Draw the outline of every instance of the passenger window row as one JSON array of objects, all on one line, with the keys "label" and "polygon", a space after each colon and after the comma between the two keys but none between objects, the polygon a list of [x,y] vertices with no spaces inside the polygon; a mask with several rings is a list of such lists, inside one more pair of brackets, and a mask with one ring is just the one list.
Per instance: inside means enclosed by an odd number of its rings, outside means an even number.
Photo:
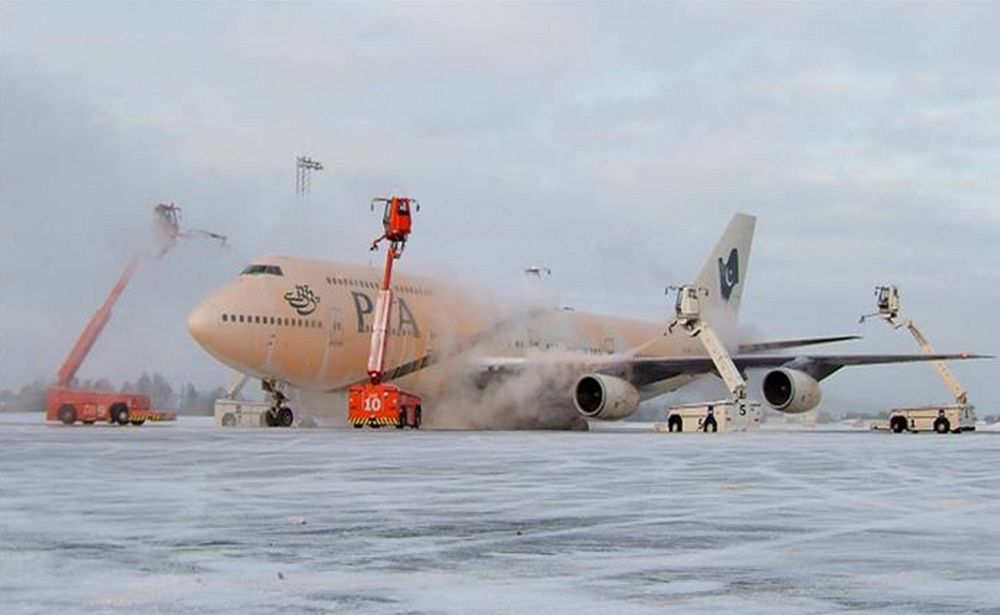
[{"label": "passenger window row", "polygon": [[[312,328],[322,328],[322,322],[318,320],[268,316],[236,314],[229,314],[225,313],[221,315],[224,322],[243,324],[256,324],[297,327]],[[336,321],[333,325],[334,330],[338,330],[342,325]]]},{"label": "passenger window row", "polygon": [[[368,288],[375,290],[380,290],[380,285],[369,280],[347,278],[333,277],[327,276],[326,280],[328,284],[333,285],[351,286],[355,287]],[[394,292],[403,292],[418,295],[432,295],[431,291],[427,288],[407,285],[396,285],[392,288]]]}]

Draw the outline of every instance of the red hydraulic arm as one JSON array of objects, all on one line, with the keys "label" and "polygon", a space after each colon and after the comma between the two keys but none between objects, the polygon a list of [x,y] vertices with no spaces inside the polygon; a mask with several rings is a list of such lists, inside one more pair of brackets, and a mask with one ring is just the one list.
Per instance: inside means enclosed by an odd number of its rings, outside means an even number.
[{"label": "red hydraulic arm", "polygon": [[132,277],[139,263],[139,256],[135,256],[130,261],[102,305],[94,314],[81,334],[58,372],[58,386],[64,387],[68,386],[111,317],[111,310]]},{"label": "red hydraulic arm", "polygon": [[[111,310],[138,267],[141,256],[136,254],[130,261],[102,305],[95,313],[77,340],[58,373],[58,386],[64,387],[68,386],[111,317]],[[179,226],[180,208],[173,203],[161,204],[154,206],[154,219],[153,223],[154,239],[157,245],[154,253],[156,257],[162,257],[174,246],[178,238],[195,237],[203,237],[219,240],[225,245],[225,236],[205,231],[191,231],[181,232]]]},{"label": "red hydraulic arm", "polygon": [[378,243],[384,239],[390,243],[386,256],[383,280],[376,302],[367,373],[372,384],[380,384],[384,372],[385,354],[388,338],[387,333],[391,312],[392,297],[391,278],[394,261],[401,256],[412,227],[411,205],[420,208],[413,199],[394,196],[388,199],[384,198],[373,200],[372,205],[378,202],[385,204],[383,220],[384,233],[372,243],[371,250],[377,250]]}]

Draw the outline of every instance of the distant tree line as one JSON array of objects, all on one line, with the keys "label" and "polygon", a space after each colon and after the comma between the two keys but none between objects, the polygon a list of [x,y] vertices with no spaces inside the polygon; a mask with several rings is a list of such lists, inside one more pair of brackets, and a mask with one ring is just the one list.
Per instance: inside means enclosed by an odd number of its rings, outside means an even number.
[{"label": "distant tree line", "polygon": [[[190,415],[212,415],[215,400],[225,396],[226,391],[222,386],[206,391],[200,391],[190,383],[185,384],[178,392],[160,373],[155,373],[151,376],[144,372],[136,382],[125,382],[117,391],[146,394],[150,396],[154,408]],[[5,389],[0,391],[0,410],[7,412],[44,412],[45,392],[50,385],[46,380],[38,379],[21,387],[18,391]],[[113,384],[105,378],[93,380],[74,381],[73,386],[81,389],[115,391]]]}]

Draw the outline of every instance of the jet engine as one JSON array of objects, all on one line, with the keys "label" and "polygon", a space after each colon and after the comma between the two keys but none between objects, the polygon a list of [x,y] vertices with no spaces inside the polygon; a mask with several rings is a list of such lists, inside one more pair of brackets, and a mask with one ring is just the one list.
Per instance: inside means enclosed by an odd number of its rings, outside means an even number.
[{"label": "jet engine", "polygon": [[793,414],[804,413],[814,408],[820,403],[822,395],[818,382],[807,373],[792,368],[779,368],[766,373],[762,383],[762,390],[765,400],[775,409],[782,412]]},{"label": "jet engine", "polygon": [[589,374],[581,377],[576,383],[573,390],[573,399],[575,407],[581,415],[589,419],[610,420],[623,419],[633,414],[638,407],[640,399],[638,390],[630,383],[620,378],[598,374]]}]

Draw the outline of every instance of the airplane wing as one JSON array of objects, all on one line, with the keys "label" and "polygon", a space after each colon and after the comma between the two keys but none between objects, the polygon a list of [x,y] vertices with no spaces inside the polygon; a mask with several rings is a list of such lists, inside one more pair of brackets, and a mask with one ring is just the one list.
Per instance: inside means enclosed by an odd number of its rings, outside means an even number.
[{"label": "airplane wing", "polygon": [[[493,377],[515,374],[524,370],[561,365],[567,370],[582,373],[594,372],[621,378],[628,381],[638,388],[681,375],[696,375],[716,373],[715,365],[708,356],[684,357],[627,357],[618,355],[610,357],[581,357],[573,359],[538,357],[534,358],[502,357],[479,359],[478,364],[482,381],[487,382]],[[739,370],[786,367],[803,371],[819,381],[847,366],[994,358],[990,355],[963,353],[926,354],[801,355],[761,355],[741,354],[732,356],[732,360]],[[409,365],[408,373],[429,365],[425,362],[421,365]]]},{"label": "airplane wing", "polygon": [[[854,355],[759,355],[739,354],[732,356],[733,363],[741,370],[760,368],[790,367],[807,373],[817,380],[822,380],[845,366],[886,364],[946,360],[958,360],[988,358],[993,356],[965,353],[947,354],[876,354]],[[679,357],[633,358],[610,363],[596,370],[600,373],[620,377],[639,387],[684,374],[715,373],[715,367],[710,358],[706,357]]]},{"label": "airplane wing", "polygon": [[[552,356],[544,354],[538,357],[491,357],[476,359],[481,382],[541,366],[558,366],[569,372],[587,373],[594,372],[620,377],[639,387],[680,375],[716,373],[715,365],[708,356],[682,357],[638,357],[624,354],[602,356],[582,355],[567,357],[563,354]],[[993,356],[964,353],[939,354],[787,355],[753,354],[744,351],[731,356],[739,370],[759,368],[789,367],[807,373],[818,381],[827,377],[845,366],[987,358]],[[533,319],[547,312],[543,310],[528,310],[485,329],[477,334],[455,342],[447,347],[392,367],[386,370],[385,380],[393,380],[430,367],[440,362],[461,355],[507,328]],[[860,336],[844,335],[758,343],[741,346],[741,351],[748,348],[757,352],[856,339]]]}]

